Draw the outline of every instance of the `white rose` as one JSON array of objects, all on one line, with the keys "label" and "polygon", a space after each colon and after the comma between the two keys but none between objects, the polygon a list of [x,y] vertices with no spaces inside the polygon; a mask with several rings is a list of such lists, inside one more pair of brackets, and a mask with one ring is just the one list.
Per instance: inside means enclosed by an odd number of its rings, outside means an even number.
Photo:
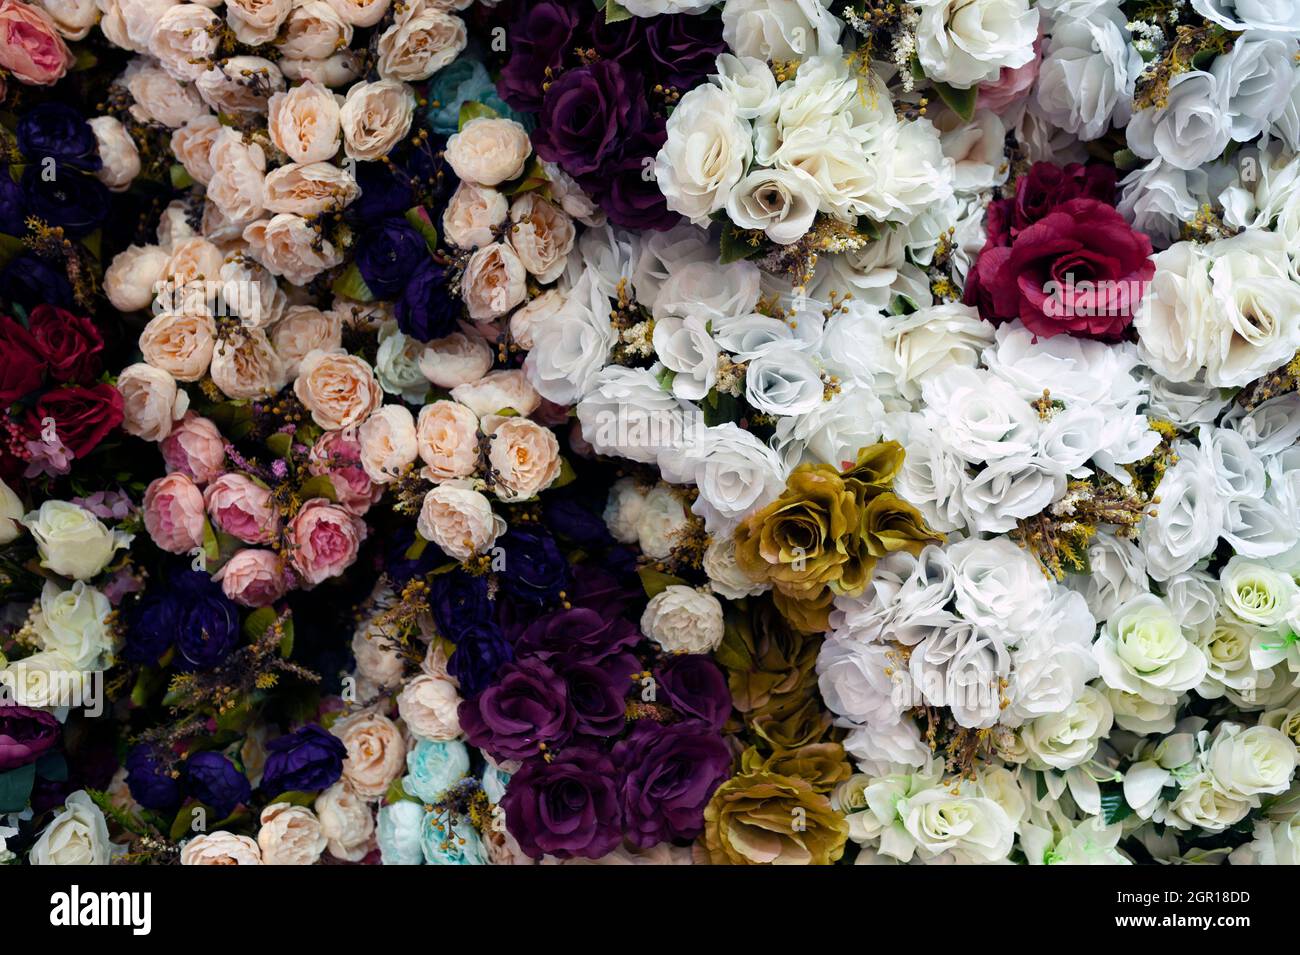
[{"label": "white rose", "polygon": [[949,709],[958,725],[970,728],[990,728],[998,722],[1002,707],[1002,684],[1010,674],[1010,658],[1002,644],[969,623],[962,623],[936,632],[916,645],[909,658],[909,674],[912,683],[930,706]]},{"label": "white rose", "polygon": [[1300,595],[1300,589],[1291,575],[1264,565],[1246,560],[1235,555],[1220,572],[1223,606],[1243,622],[1260,627],[1273,627],[1285,621],[1293,603]]},{"label": "white rose", "polygon": [[1146,699],[1140,695],[1107,688],[1105,694],[1113,709],[1115,724],[1121,728],[1141,735],[1169,733],[1175,728],[1178,709],[1177,703],[1156,703]]},{"label": "white rose", "polygon": [[989,863],[1004,860],[1011,850],[1015,835],[1015,827],[1003,808],[991,799],[955,794],[943,787],[929,789],[901,801],[898,809],[903,827],[921,850],[922,858],[930,858],[950,851],[961,861]]},{"label": "white rose", "polygon": [[853,382],[842,384],[839,392],[804,415],[782,417],[778,419],[772,442],[785,466],[790,468],[806,460],[830,464],[838,468],[846,461],[855,460],[858,450],[878,441],[881,435],[880,424],[885,412],[881,402],[870,389]]},{"label": "white rose", "polygon": [[1168,245],[1180,236],[1183,223],[1193,219],[1199,207],[1198,199],[1191,193],[1192,178],[1204,174],[1178,169],[1157,158],[1129,173],[1120,183],[1121,196],[1116,209],[1139,231],[1148,234],[1157,245]]},{"label": "white rose", "polygon": [[669,316],[655,322],[652,341],[656,355],[666,368],[673,373],[671,390],[678,398],[697,401],[705,397],[716,381],[719,350],[709,331],[703,318],[696,316],[681,318]]},{"label": "white rose", "polygon": [[0,479],[0,545],[8,544],[17,538],[23,529],[23,517],[26,512],[22,501],[7,483]]},{"label": "white rose", "polygon": [[102,811],[95,805],[85,790],[78,790],[67,797],[63,807],[45,827],[29,851],[28,862],[33,865],[106,865],[110,863],[112,850],[105,818]]},{"label": "white rose", "polygon": [[107,596],[79,579],[69,590],[63,590],[48,580],[43,587],[38,610],[32,616],[32,624],[41,642],[42,649],[60,654],[79,670],[97,670],[104,661],[106,653],[111,655],[113,635],[107,623],[112,607]]},{"label": "white rose", "polygon": [[1289,0],[1207,0],[1192,0],[1191,5],[1194,11],[1232,31],[1258,30],[1272,33],[1293,34],[1300,32],[1300,10]]},{"label": "white rose", "polygon": [[824,386],[820,371],[811,358],[801,353],[769,349],[766,353],[751,360],[747,366],[745,378],[746,400],[757,410],[774,415],[802,415],[811,412],[824,400]]},{"label": "white rose", "polygon": [[1127,20],[1117,7],[1105,7],[1087,19],[1060,21],[1053,26],[1035,88],[1037,105],[1052,123],[1086,141],[1097,139],[1105,133],[1112,123],[1121,127],[1129,121],[1136,80],[1144,65],[1141,55],[1134,46],[1125,25]]},{"label": "white rose", "polygon": [[748,122],[739,117],[735,101],[716,86],[704,83],[683,96],[667,121],[667,140],[655,159],[655,175],[669,208],[684,215],[697,225],[706,225],[711,214],[724,207],[732,189],[741,179],[752,157],[752,133]]},{"label": "white rose", "polygon": [[726,210],[731,221],[740,228],[763,230],[769,239],[779,244],[790,244],[801,239],[811,226],[819,207],[819,192],[816,181],[800,168],[786,169],[758,169],[741,178],[731,189],[726,199]]},{"label": "white rose", "polygon": [[644,509],[646,494],[632,477],[623,477],[614,482],[610,489],[602,516],[605,523],[612,536],[621,543],[636,543],[638,539],[637,528]]},{"label": "white rose", "polygon": [[697,430],[695,439],[687,452],[686,464],[700,492],[691,510],[705,520],[706,529],[711,533],[720,533],[732,527],[752,511],[774,501],[784,488],[786,472],[775,452],[766,444],[730,421],[720,425]]},{"label": "white rose", "polygon": [[60,34],[68,40],[83,40],[101,17],[101,10],[94,0],[41,0],[39,6],[49,14]]},{"label": "white rose", "polygon": [[1014,726],[1046,714],[1062,712],[1082,695],[1084,686],[1099,674],[1091,649],[1096,624],[1077,593],[1059,591],[1041,630],[1020,643],[1011,656],[1011,677],[1005,692],[1009,702],[998,721],[1006,725]]},{"label": "white rose", "polygon": [[577,405],[576,412],[584,438],[597,453],[624,457],[643,463],[656,463],[660,456],[682,448],[691,427],[677,400],[662,390],[652,373],[646,369],[633,369],[615,365],[597,372],[590,387]]},{"label": "white rose", "polygon": [[671,585],[650,600],[641,618],[641,630],[668,653],[710,653],[718,648],[724,633],[722,606],[714,595],[681,585]]},{"label": "white rose", "polygon": [[1216,476],[1208,460],[1195,445],[1182,440],[1175,442],[1173,450],[1178,456],[1178,462],[1164,474],[1160,486],[1160,503],[1154,516],[1144,517],[1140,526],[1139,540],[1147,560],[1148,571],[1153,579],[1162,581],[1187,570],[1214,551],[1225,523],[1225,509],[1216,484]]},{"label": "white rose", "polygon": [[23,522],[35,539],[42,566],[57,574],[79,580],[90,579],[102,571],[112,559],[116,549],[124,544],[122,537],[109,530],[94,514],[73,503],[57,500],[45,500],[38,509],[26,515]]},{"label": "white rose", "polygon": [[1090,542],[1087,551],[1089,574],[1067,575],[1065,585],[1083,595],[1093,616],[1103,622],[1121,605],[1147,591],[1146,563],[1141,550],[1130,540],[1120,538],[1106,531],[1101,531]]},{"label": "white rose", "polygon": [[711,538],[702,559],[702,568],[709,579],[709,585],[715,594],[733,600],[738,600],[748,596],[755,596],[770,589],[770,583],[753,581],[738,565],[735,558],[735,539],[729,535]]},{"label": "white rose", "polygon": [[971,539],[952,545],[947,552],[954,571],[956,610],[967,620],[977,624],[1010,645],[1034,633],[1052,600],[1052,588],[1035,559],[1006,537],[985,541]]},{"label": "white rose", "polygon": [[1179,694],[1194,687],[1202,681],[1206,672],[1206,659],[1185,637],[1178,621],[1165,603],[1157,595],[1147,594],[1135,598],[1117,609],[1107,622],[1094,647],[1101,677],[1107,686],[1143,696],[1153,702],[1172,703]]},{"label": "white rose", "polygon": [[834,56],[840,53],[839,39],[843,23],[829,11],[830,0],[727,0],[722,10],[723,38],[729,50],[739,56],[770,60],[800,59],[806,56]]},{"label": "white rose", "polygon": [[415,99],[409,86],[397,80],[382,80],[375,82],[360,82],[349,89],[340,112],[340,120],[346,155],[357,160],[376,160],[388,154],[409,132],[414,115]]},{"label": "white rose", "polygon": [[1224,723],[1206,756],[1206,769],[1216,786],[1228,796],[1258,804],[1259,795],[1283,793],[1289,786],[1297,765],[1297,751],[1293,742],[1278,729],[1261,725],[1245,728],[1238,724]]},{"label": "white rose", "polygon": [[916,29],[917,52],[926,76],[965,89],[978,83],[995,81],[1003,67],[1014,69],[1028,64],[1036,56],[1033,47],[1038,35],[1039,13],[1024,0],[909,0],[910,5],[920,11],[920,21]]},{"label": "white rose", "polygon": [[530,382],[542,397],[557,404],[568,405],[580,400],[592,389],[607,361],[609,352],[617,340],[617,333],[609,320],[610,302],[595,286],[585,271],[583,276],[569,292],[563,305],[549,317],[533,325],[533,346],[525,360],[524,369]]},{"label": "white rose", "polygon": [[671,486],[659,483],[645,497],[637,523],[637,540],[644,554],[652,559],[659,560],[668,557],[678,537],[688,524],[689,520],[685,507],[681,499]]},{"label": "white rose", "polygon": [[381,328],[375,362],[375,373],[383,391],[392,395],[399,395],[412,404],[421,404],[428,389],[428,381],[419,368],[419,360],[425,349],[425,344],[404,334],[399,330],[395,321],[388,321]]},{"label": "white rose", "polygon": [[1231,122],[1224,89],[1213,74],[1193,69],[1178,75],[1169,83],[1164,106],[1144,109],[1134,114],[1126,130],[1129,148],[1142,159],[1160,158],[1179,169],[1193,169],[1218,157],[1231,139]]},{"label": "white rose", "polygon": [[373,838],[375,826],[374,815],[368,803],[359,796],[346,781],[340,780],[318,796],[314,807],[327,841],[327,850],[331,856],[348,861],[359,861],[368,853]]},{"label": "white rose", "polygon": [[1284,40],[1280,38],[1256,35],[1238,38],[1228,53],[1215,58],[1210,70],[1218,81],[1225,97],[1231,125],[1231,139],[1240,142],[1252,140],[1279,119],[1290,102],[1294,79],[1294,39]]},{"label": "white rose", "polygon": [[1084,688],[1080,697],[1063,711],[1040,716],[1021,727],[1020,738],[1029,755],[1028,767],[1044,771],[1048,769],[1064,770],[1081,765],[1091,759],[1096,751],[1098,740],[1110,732],[1114,717],[1110,702],[1102,693],[1090,686]]},{"label": "white rose", "polygon": [[1249,801],[1226,794],[1216,786],[1212,777],[1207,773],[1203,773],[1184,783],[1170,807],[1177,819],[1167,820],[1179,829],[1194,826],[1213,832],[1220,832],[1240,822],[1250,812],[1251,806]]}]

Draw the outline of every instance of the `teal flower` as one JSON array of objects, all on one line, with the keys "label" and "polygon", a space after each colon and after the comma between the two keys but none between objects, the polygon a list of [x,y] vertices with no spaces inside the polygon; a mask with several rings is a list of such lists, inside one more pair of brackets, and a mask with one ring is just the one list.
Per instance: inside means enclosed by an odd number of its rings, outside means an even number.
[{"label": "teal flower", "polygon": [[459,819],[448,829],[445,816],[431,811],[424,818],[420,834],[420,845],[426,863],[432,865],[487,865],[487,855],[479,834],[467,820]]},{"label": "teal flower", "polygon": [[407,755],[408,775],[402,780],[403,790],[427,804],[435,803],[446,790],[450,788],[468,772],[470,763],[468,752],[464,744],[458,741],[442,742],[422,739]]},{"label": "teal flower", "polygon": [[433,75],[428,92],[430,102],[438,105],[429,107],[427,115],[431,131],[446,137],[458,131],[461,106],[467,102],[478,102],[490,108],[500,116],[515,119],[531,130],[531,119],[510,109],[498,96],[494,85],[487,71],[481,63],[471,58],[462,57]]},{"label": "teal flower", "polygon": [[403,800],[381,807],[378,813],[377,836],[383,865],[417,865],[422,863],[421,829],[425,814],[424,806],[408,800]]}]

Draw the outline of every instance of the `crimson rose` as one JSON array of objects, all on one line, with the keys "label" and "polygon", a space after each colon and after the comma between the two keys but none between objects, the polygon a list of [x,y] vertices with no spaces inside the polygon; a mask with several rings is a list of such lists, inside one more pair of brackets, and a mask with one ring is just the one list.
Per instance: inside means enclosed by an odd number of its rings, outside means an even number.
[{"label": "crimson rose", "polygon": [[42,395],[29,415],[28,428],[34,437],[41,435],[45,418],[53,419],[59,439],[78,458],[82,458],[96,447],[123,419],[123,397],[114,385],[102,382],[90,387],[69,386],[52,390]]},{"label": "crimson rose", "polygon": [[0,352],[4,357],[0,364],[0,405],[8,405],[39,387],[43,380],[46,367],[46,362],[41,349],[33,336],[20,322],[9,316],[0,316]]},{"label": "crimson rose", "polygon": [[41,305],[33,309],[29,317],[30,331],[47,363],[51,377],[58,382],[89,382],[99,373],[101,363],[99,355],[103,348],[103,339],[92,321],[51,305]]}]

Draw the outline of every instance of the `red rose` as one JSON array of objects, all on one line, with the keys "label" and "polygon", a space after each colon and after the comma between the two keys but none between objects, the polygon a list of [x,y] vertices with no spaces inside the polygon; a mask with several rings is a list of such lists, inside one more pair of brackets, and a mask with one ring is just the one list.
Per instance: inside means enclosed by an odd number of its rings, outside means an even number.
[{"label": "red rose", "polygon": [[109,432],[121,424],[123,417],[123,397],[114,385],[102,382],[90,387],[69,386],[52,390],[43,394],[29,414],[28,427],[34,438],[41,434],[44,419],[53,418],[59,439],[78,458],[82,458],[97,446]]},{"label": "red rose", "polygon": [[1073,163],[1063,167],[1047,162],[1037,162],[1016,179],[1015,198],[996,200],[990,203],[986,217],[987,247],[1009,245],[1019,233],[1061,205],[1077,198],[1092,198],[1113,206],[1116,186],[1114,167],[1096,164],[1088,165]]},{"label": "red rose", "polygon": [[4,356],[0,364],[0,405],[7,406],[40,386],[44,378],[46,362],[41,350],[33,336],[21,323],[9,316],[0,316],[0,355]]},{"label": "red rose", "polygon": [[985,248],[968,278],[965,301],[979,308],[981,316],[995,324],[1019,318],[1034,335],[1045,338],[1064,333],[1083,337],[1113,340],[1121,336],[1154,272],[1150,239],[1132,229],[1113,207],[1092,198],[1078,198],[1060,205],[1038,221],[1019,232],[1009,247]]},{"label": "red rose", "polygon": [[99,355],[103,348],[103,340],[96,326],[90,320],[50,305],[40,305],[30,313],[29,322],[31,334],[46,360],[51,377],[57,382],[88,382],[98,374],[101,364]]}]

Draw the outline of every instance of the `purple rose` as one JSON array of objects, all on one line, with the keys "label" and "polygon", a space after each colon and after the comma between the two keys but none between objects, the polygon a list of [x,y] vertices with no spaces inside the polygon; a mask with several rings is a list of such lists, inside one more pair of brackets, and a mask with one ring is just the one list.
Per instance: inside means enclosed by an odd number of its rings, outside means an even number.
[{"label": "purple rose", "polygon": [[666,134],[661,120],[654,118],[651,126],[626,144],[624,154],[604,167],[599,174],[579,177],[578,182],[599,204],[612,223],[623,227],[640,230],[666,231],[681,221],[680,215],[668,209],[666,201],[653,176],[647,172],[653,169],[655,155],[666,140]]},{"label": "purple rose", "polygon": [[620,790],[627,839],[638,847],[648,848],[664,841],[695,839],[703,830],[703,811],[714,791],[730,774],[731,754],[721,736],[696,724],[689,723],[666,726],[642,721],[628,738],[615,746],[612,757],[623,774]]},{"label": "purple rose", "polygon": [[626,725],[627,697],[633,686],[633,677],[641,668],[639,662],[633,654],[625,653],[608,658],[600,663],[578,662],[564,665],[561,670],[576,719],[574,733],[605,739],[621,733]]},{"label": "purple rose", "polygon": [[551,762],[536,760],[528,762],[511,780],[502,802],[508,828],[526,854],[535,859],[547,854],[562,858],[599,858],[614,850],[622,842],[622,813],[619,798],[620,785],[617,770],[609,758],[593,751],[568,750]]},{"label": "purple rose", "polygon": [[203,751],[190,756],[185,765],[185,788],[190,795],[212,809],[219,819],[229,816],[239,804],[248,802],[251,797],[251,787],[246,777],[226,756],[216,751]]},{"label": "purple rose", "polygon": [[4,772],[30,764],[57,745],[60,737],[60,726],[53,714],[19,705],[2,705],[0,709],[0,772]]},{"label": "purple rose", "polygon": [[316,724],[306,724],[291,734],[279,737],[267,745],[267,757],[260,786],[265,795],[272,796],[289,791],[315,792],[330,788],[340,777],[347,752],[343,742]]},{"label": "purple rose", "polygon": [[461,702],[458,713],[461,725],[471,745],[488,750],[496,759],[522,759],[533,756],[569,739],[577,717],[570,704],[565,681],[542,661],[530,659],[509,664],[503,668],[499,681],[474,698]]},{"label": "purple rose", "polygon": [[525,628],[515,643],[515,654],[520,657],[532,656],[549,663],[558,657],[575,662],[597,662],[618,652],[633,647],[640,639],[640,634],[635,625],[623,618],[604,619],[594,610],[576,608],[547,614]]},{"label": "purple rose", "polygon": [[732,702],[726,678],[719,667],[708,656],[697,654],[682,654],[671,657],[654,670],[654,676],[660,700],[668,705],[684,720],[697,720],[716,730],[721,729],[731,712]]},{"label": "purple rose", "polygon": [[558,73],[565,54],[586,41],[592,8],[585,0],[573,0],[567,3],[556,0],[523,5],[524,9],[511,11],[516,15],[509,36],[511,57],[500,73],[498,91],[504,101],[515,109],[531,112],[540,111],[547,68]]},{"label": "purple rose", "polygon": [[171,767],[164,754],[149,744],[143,742],[130,750],[124,763],[127,773],[126,781],[132,797],[143,807],[158,811],[173,809],[181,802],[180,782],[171,775]]},{"label": "purple rose", "polygon": [[621,158],[628,141],[643,131],[650,121],[650,112],[640,76],[627,70],[617,62],[602,60],[564,73],[549,85],[544,96],[539,126],[534,133],[534,142],[538,155],[544,160],[556,163],[572,176],[581,177],[594,173]]},{"label": "purple rose", "polygon": [[727,51],[723,40],[721,19],[689,14],[671,14],[645,20],[645,44],[649,65],[645,68],[656,82],[684,93],[693,88],[714,72],[717,55]]}]

